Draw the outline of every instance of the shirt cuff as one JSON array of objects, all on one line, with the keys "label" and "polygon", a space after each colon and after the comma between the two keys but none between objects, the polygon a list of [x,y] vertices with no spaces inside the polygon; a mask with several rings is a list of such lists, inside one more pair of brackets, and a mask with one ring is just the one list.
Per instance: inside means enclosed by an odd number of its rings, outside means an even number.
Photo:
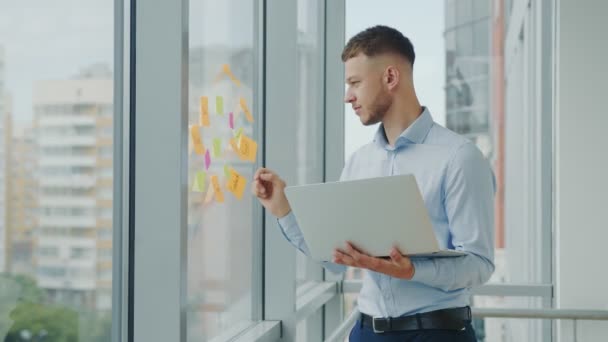
[{"label": "shirt cuff", "polygon": [[277,219],[277,221],[281,229],[289,240],[301,234],[298,226],[296,218],[291,210],[287,215],[281,218]]},{"label": "shirt cuff", "polygon": [[414,274],[411,280],[422,283],[429,284],[435,279],[436,275],[434,262],[430,259],[424,258],[412,258],[411,261],[414,267]]}]

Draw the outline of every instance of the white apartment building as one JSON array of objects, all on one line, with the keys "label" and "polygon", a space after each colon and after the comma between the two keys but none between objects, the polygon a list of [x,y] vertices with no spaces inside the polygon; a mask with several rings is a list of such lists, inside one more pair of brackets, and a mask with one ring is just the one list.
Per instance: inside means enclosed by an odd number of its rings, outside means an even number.
[{"label": "white apartment building", "polygon": [[39,181],[38,201],[39,205],[36,250],[36,278],[39,286],[48,290],[51,297],[58,301],[98,309],[109,308],[111,304],[111,268],[112,208],[111,204],[112,186],[112,73],[98,66],[87,70],[74,79],[64,80],[42,81],[35,83],[33,101],[37,135],[37,170]]}]

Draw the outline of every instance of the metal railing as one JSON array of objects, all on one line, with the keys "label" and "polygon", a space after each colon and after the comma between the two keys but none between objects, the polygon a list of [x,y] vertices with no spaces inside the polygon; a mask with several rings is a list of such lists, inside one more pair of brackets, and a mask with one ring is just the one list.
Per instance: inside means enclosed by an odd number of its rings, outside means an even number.
[{"label": "metal railing", "polygon": [[[608,321],[608,310],[591,310],[569,309],[530,309],[508,308],[472,308],[472,313],[474,317],[481,318],[502,318],[525,319],[540,319],[563,320],[571,320],[574,322],[573,336],[572,342],[577,340],[577,322],[580,320],[589,320]],[[344,321],[324,342],[343,341],[359,317],[359,312],[356,306]]]}]

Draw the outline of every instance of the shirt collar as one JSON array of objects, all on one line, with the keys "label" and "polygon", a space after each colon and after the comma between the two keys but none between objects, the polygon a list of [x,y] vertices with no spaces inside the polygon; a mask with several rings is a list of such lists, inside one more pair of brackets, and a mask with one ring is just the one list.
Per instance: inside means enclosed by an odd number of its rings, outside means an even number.
[{"label": "shirt collar", "polygon": [[[428,109],[429,108],[423,107],[423,112],[408,128],[403,131],[397,139],[394,147],[397,148],[407,143],[419,144],[423,143],[431,128],[434,122]],[[388,142],[384,130],[383,124],[380,124],[376,133],[373,141],[384,148],[388,146]]]}]

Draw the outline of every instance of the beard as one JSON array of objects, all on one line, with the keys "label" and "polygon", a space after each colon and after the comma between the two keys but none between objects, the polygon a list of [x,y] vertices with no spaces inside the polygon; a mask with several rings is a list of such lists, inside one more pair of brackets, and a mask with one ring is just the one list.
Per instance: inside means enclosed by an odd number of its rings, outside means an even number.
[{"label": "beard", "polygon": [[382,90],[376,95],[374,100],[370,106],[369,114],[368,119],[362,122],[364,126],[369,126],[381,122],[392,105],[392,99],[388,93]]}]

